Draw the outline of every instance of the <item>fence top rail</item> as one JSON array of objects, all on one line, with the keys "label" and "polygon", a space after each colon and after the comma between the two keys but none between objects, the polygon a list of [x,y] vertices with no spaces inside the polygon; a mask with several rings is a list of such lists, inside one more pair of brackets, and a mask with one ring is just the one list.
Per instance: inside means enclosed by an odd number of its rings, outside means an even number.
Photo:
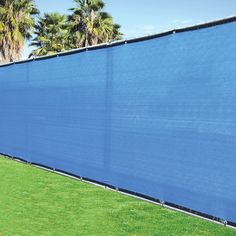
[{"label": "fence top rail", "polygon": [[60,56],[63,56],[82,52],[86,51],[112,47],[121,45],[144,41],[153,39],[167,36],[172,34],[185,32],[198,30],[228,23],[231,23],[236,21],[236,15],[232,16],[221,19],[216,20],[198,24],[185,27],[182,27],[149,35],[128,39],[120,40],[91,46],[75,49],[74,49],[64,52],[57,53],[52,55],[37,57],[12,62],[3,64],[0,64],[0,67],[10,66],[16,64],[20,64],[34,61],[43,60]]}]

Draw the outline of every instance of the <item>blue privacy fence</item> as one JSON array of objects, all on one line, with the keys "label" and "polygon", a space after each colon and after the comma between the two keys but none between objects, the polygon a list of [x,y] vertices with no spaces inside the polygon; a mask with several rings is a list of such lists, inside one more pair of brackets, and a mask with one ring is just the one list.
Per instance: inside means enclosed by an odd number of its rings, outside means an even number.
[{"label": "blue privacy fence", "polygon": [[236,19],[232,18],[226,20],[130,41],[76,51],[48,58],[43,58],[2,66],[0,70],[0,152],[23,159],[29,162],[40,164],[94,180],[120,188],[152,197],[232,222],[236,222],[236,44]]}]

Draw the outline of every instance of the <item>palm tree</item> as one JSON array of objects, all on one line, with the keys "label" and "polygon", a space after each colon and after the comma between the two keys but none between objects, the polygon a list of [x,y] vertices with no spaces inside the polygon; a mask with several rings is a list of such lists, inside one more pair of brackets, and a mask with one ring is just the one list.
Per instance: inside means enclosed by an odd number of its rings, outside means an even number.
[{"label": "palm tree", "polygon": [[102,0],[74,0],[77,5],[76,8],[69,9],[72,11],[72,15],[69,16],[68,21],[69,26],[70,30],[70,39],[71,47],[76,48],[81,47],[85,47],[91,45],[108,42],[109,41],[121,39],[122,35],[119,30],[120,30],[120,26],[113,23],[112,17],[107,13],[102,11],[105,5]]},{"label": "palm tree", "polygon": [[54,12],[56,13],[46,14],[45,14],[43,18],[39,18],[38,22],[35,26],[35,32],[34,32],[36,36],[32,41],[30,45],[31,46],[35,46],[36,48],[37,49],[33,50],[29,57],[36,56],[50,55],[70,49],[68,45],[68,31],[66,23],[67,21],[67,17],[58,13]]},{"label": "palm tree", "polygon": [[12,61],[19,60],[21,56],[24,45],[25,40],[31,38],[31,31],[34,25],[34,18],[39,12],[35,5],[33,0],[0,0],[0,63],[4,63]]}]

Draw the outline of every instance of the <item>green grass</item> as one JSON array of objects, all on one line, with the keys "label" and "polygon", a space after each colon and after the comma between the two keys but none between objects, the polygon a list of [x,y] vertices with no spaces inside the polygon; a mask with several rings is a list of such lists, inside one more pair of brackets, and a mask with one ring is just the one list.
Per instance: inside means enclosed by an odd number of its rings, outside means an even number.
[{"label": "green grass", "polygon": [[51,235],[55,236],[100,235],[132,235],[185,236],[196,236],[212,235],[227,236],[236,235],[236,231],[228,228],[176,212],[129,197],[107,190],[51,173],[26,165],[5,159],[0,157],[0,236],[47,236]]}]

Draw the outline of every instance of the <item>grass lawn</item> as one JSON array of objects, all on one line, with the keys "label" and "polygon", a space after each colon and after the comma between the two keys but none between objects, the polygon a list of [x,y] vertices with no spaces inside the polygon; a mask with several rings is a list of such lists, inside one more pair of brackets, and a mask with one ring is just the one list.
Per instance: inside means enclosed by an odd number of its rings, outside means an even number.
[{"label": "grass lawn", "polygon": [[212,235],[227,236],[236,235],[236,231],[228,228],[176,212],[110,191],[48,172],[26,165],[25,165],[0,157],[0,236],[47,236],[51,235],[55,236],[100,235],[143,235],[147,236],[151,235],[166,236],[196,236]]}]

